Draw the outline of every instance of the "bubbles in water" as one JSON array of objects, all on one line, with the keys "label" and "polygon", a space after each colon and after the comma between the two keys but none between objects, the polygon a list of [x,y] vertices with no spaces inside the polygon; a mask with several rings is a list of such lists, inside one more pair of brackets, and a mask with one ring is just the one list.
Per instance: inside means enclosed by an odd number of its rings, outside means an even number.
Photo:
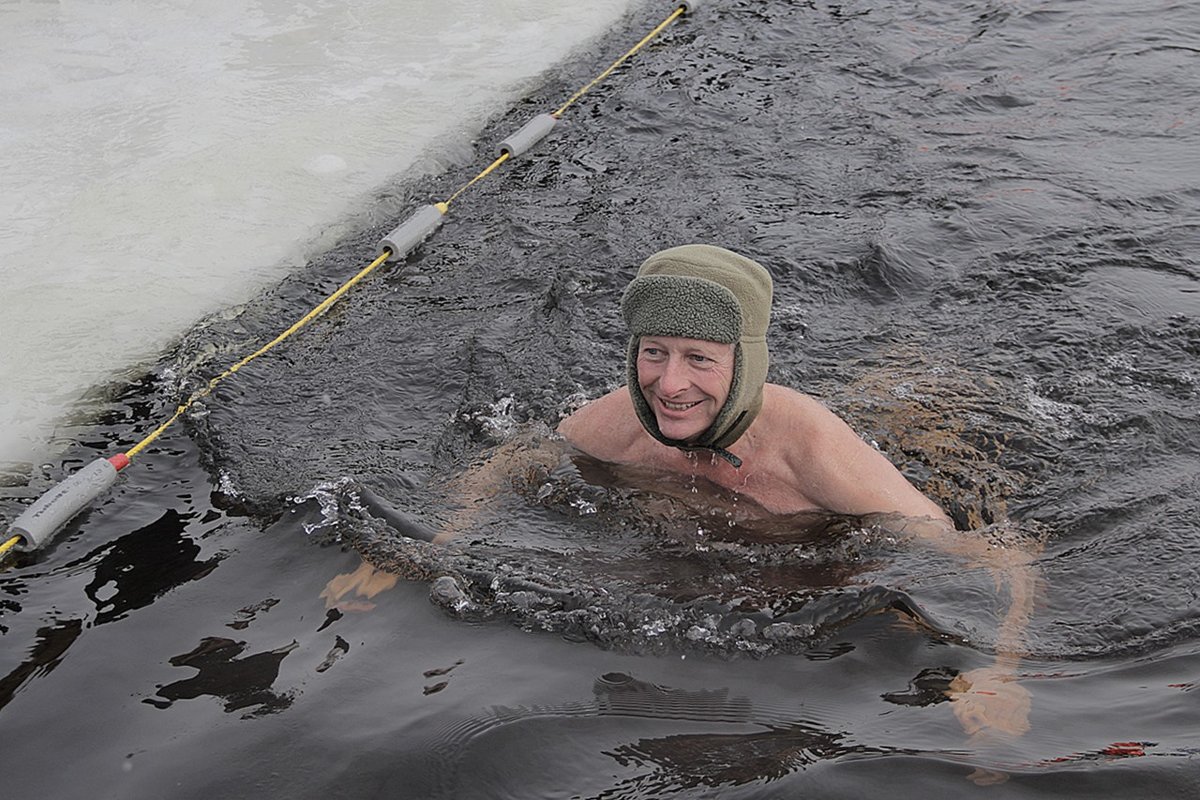
[{"label": "bubbles in water", "polygon": [[[344,477],[333,481],[323,482],[317,485],[307,494],[289,498],[289,502],[296,508],[315,501],[319,510],[320,518],[317,522],[304,522],[303,531],[308,535],[334,528],[342,518],[342,500],[348,496],[347,489],[353,484],[349,478]],[[354,497],[352,502],[347,502],[345,507],[349,510],[362,511],[362,506]]]},{"label": "bubbles in water", "polygon": [[234,480],[229,472],[225,469],[221,469],[218,475],[217,488],[220,493],[226,496],[233,497],[238,496],[238,490]]},{"label": "bubbles in water", "polygon": [[594,503],[581,498],[578,498],[571,501],[570,502],[571,507],[576,508],[581,515],[592,515],[597,513],[598,509]]},{"label": "bubbles in water", "polygon": [[[853,578],[869,566],[858,554],[876,545],[871,535],[854,535],[852,521],[802,517],[781,521],[757,543],[720,509],[700,518],[654,498],[639,512],[636,490],[592,486],[575,490],[577,479],[562,470],[549,477],[539,476],[517,503],[543,497],[548,506],[525,510],[499,529],[476,530],[441,546],[409,538],[341,508],[340,533],[377,568],[429,582],[430,600],[450,614],[470,620],[503,616],[524,628],[547,631],[631,652],[663,652],[697,649],[712,653],[762,655],[801,651],[853,619],[891,608],[920,616],[916,602],[900,591]],[[305,531],[327,527],[339,510],[329,495],[353,490],[340,483],[316,488],[306,499],[318,501],[323,518]]]},{"label": "bubbles in water", "polygon": [[462,419],[477,426],[481,432],[494,442],[504,441],[512,436],[518,428],[519,424],[514,415],[517,409],[515,398],[510,395],[501,398],[488,406],[486,410],[463,414]]}]

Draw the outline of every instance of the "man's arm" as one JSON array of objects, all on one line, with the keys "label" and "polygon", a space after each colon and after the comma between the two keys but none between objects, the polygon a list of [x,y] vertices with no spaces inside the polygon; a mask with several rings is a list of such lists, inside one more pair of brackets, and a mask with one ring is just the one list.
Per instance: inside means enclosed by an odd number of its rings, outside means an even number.
[{"label": "man's arm", "polygon": [[432,540],[434,544],[444,544],[476,524],[480,515],[488,508],[490,500],[512,485],[515,477],[537,466],[550,471],[557,465],[562,455],[562,448],[553,446],[551,441],[540,433],[525,433],[496,446],[446,484],[451,501],[457,506]]},{"label": "man's arm", "polygon": [[1030,694],[1018,681],[1018,668],[1026,650],[1024,633],[1032,614],[1039,581],[1039,572],[1036,562],[1039,545],[1026,543],[990,545],[984,543],[985,551],[972,565],[989,568],[998,589],[1007,586],[1009,605],[997,632],[994,664],[962,673],[953,680],[947,692],[952,701],[953,710],[964,730],[971,736],[985,736],[993,733],[1020,736],[1029,730]]},{"label": "man's arm", "polygon": [[949,689],[956,717],[969,735],[997,732],[1020,736],[1029,729],[1030,693],[1016,682],[1019,664],[1024,652],[1024,631],[1032,614],[1038,579],[1036,563],[1037,547],[1031,543],[993,544],[977,532],[958,532],[943,510],[909,483],[888,459],[857,436],[849,426],[814,399],[801,396],[793,405],[793,436],[807,443],[798,450],[810,470],[806,489],[812,499],[832,511],[873,516],[889,531],[909,535],[921,542],[964,559],[969,567],[989,569],[999,590],[1007,589],[1009,604],[997,631],[994,665],[960,674]]}]

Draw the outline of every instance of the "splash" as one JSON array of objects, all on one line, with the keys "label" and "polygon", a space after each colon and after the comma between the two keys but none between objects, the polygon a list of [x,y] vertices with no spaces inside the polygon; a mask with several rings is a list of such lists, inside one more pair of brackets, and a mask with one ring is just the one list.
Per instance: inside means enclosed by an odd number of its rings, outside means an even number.
[{"label": "splash", "polygon": [[525,629],[559,634],[566,638],[633,653],[695,652],[758,656],[809,650],[858,618],[882,612],[895,613],[948,637],[957,636],[932,621],[910,594],[871,579],[876,560],[896,541],[890,535],[855,518],[809,513],[768,520],[730,517],[728,507],[685,508],[676,498],[647,491],[589,484],[577,470],[561,469],[538,478],[508,500],[514,505],[501,518],[523,517],[522,526],[537,525],[524,535],[509,524],[483,527],[441,546],[401,535],[365,511],[355,484],[346,481],[321,486],[309,499],[321,499],[322,523],[312,529],[354,547],[374,567],[429,584],[431,600],[449,615],[465,620],[505,619]]}]

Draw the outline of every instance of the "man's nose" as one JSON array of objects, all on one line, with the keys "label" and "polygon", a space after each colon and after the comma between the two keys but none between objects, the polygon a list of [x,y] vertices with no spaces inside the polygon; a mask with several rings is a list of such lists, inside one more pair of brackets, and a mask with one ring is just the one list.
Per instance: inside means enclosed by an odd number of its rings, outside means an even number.
[{"label": "man's nose", "polygon": [[690,379],[687,374],[687,370],[683,360],[672,355],[666,361],[663,367],[663,371],[659,381],[660,387],[664,394],[671,395],[676,394],[687,389],[690,384]]}]

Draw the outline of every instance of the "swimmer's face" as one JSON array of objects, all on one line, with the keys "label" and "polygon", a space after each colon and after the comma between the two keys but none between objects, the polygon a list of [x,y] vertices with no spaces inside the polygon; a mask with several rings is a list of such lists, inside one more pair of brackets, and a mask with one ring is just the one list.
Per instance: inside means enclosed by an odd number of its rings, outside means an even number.
[{"label": "swimmer's face", "polygon": [[637,369],[640,389],[656,418],[660,430],[667,438],[690,442],[709,428],[728,398],[734,370],[734,345],[689,338],[648,336],[640,339],[637,358]]}]

